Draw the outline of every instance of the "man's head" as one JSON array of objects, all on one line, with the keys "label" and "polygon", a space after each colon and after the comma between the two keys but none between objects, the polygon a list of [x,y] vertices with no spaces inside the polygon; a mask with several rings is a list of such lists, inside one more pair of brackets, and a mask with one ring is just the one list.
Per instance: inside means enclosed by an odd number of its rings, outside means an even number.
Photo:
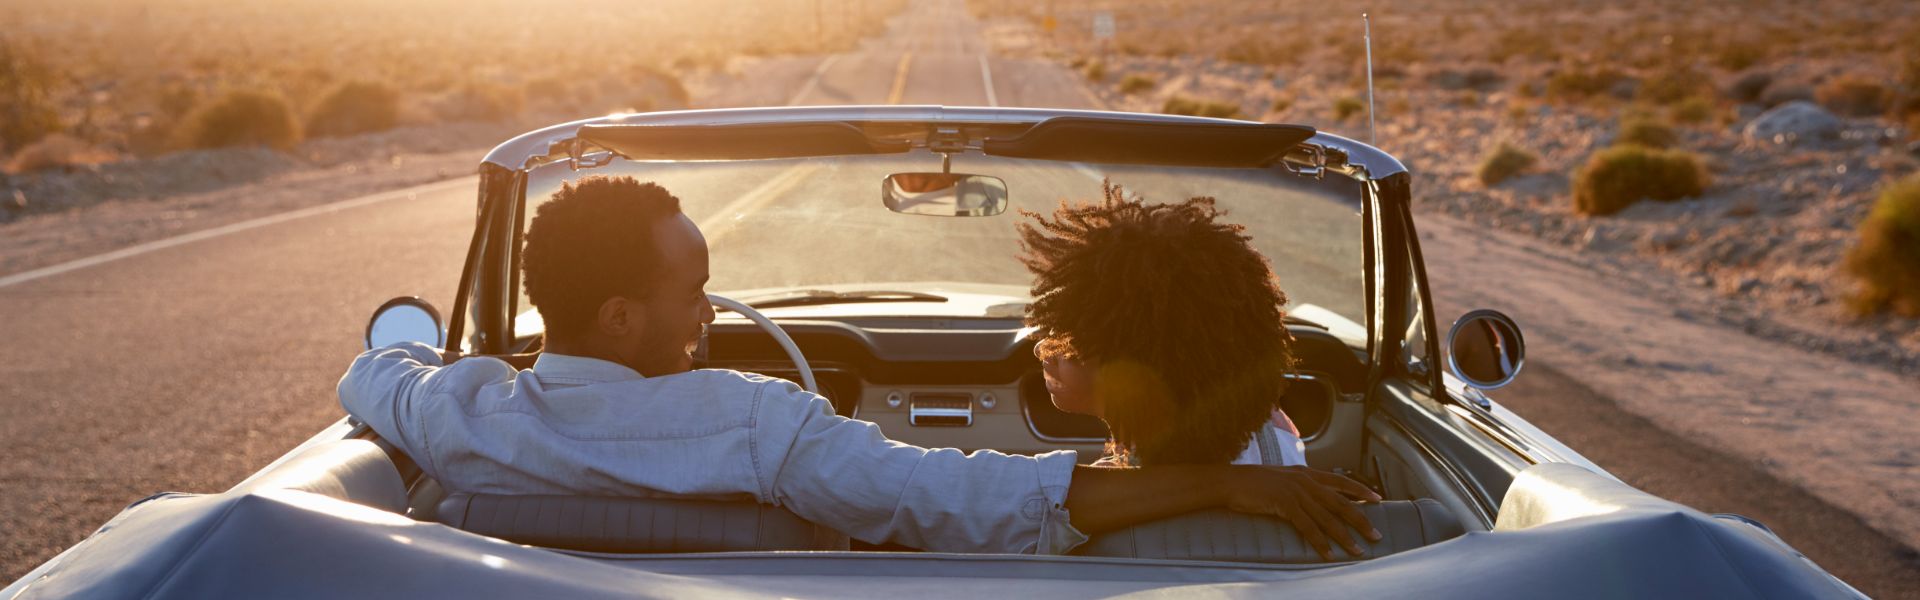
[{"label": "man's head", "polygon": [[1103,203],[1061,206],[1050,218],[1027,212],[1036,222],[1020,225],[1025,266],[1035,275],[1027,324],[1038,327],[1046,340],[1035,351],[1046,363],[1049,386],[1062,410],[1098,415],[1108,422],[1119,450],[1141,464],[1231,462],[1276,407],[1292,362],[1290,333],[1284,328],[1282,308],[1287,299],[1277,286],[1267,259],[1254,249],[1241,226],[1222,222],[1213,198],[1197,197],[1173,205],[1128,201],[1120,187],[1108,185]]},{"label": "man's head", "polygon": [[680,212],[678,199],[656,184],[638,182],[632,178],[592,176],[566,185],[538,209],[528,228],[522,256],[526,294],[546,324],[546,351],[600,358],[620,363],[650,377],[689,370],[692,351],[705,324],[715,319],[703,288],[709,276],[706,242],[693,222]]}]

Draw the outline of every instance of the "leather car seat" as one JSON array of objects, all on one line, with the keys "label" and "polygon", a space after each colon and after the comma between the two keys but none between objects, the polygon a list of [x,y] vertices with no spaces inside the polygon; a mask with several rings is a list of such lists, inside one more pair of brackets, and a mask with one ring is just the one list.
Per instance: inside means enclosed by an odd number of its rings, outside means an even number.
[{"label": "leather car seat", "polygon": [[473,533],[529,545],[561,549],[617,553],[655,553],[800,550],[847,550],[850,541],[846,535],[807,521],[783,508],[755,503],[672,499],[538,495],[508,495],[453,493],[440,503],[435,516],[441,523]]},{"label": "leather car seat", "polygon": [[[1101,534],[1074,550],[1072,554],[1088,556],[1270,563],[1326,563],[1284,519],[1216,509],[1190,513]],[[1462,525],[1442,504],[1430,498],[1408,501],[1391,501],[1360,505],[1362,511],[1383,537],[1379,542],[1369,542],[1355,534],[1367,552],[1362,558],[1375,558],[1418,548],[1465,534]],[[1346,559],[1344,551],[1336,545],[1331,546],[1336,559]]]}]

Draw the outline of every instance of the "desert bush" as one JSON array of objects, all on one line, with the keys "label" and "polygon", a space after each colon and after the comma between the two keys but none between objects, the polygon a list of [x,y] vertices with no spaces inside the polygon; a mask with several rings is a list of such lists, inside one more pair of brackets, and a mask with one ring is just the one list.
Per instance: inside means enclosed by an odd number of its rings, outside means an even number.
[{"label": "desert bush", "polygon": [[441,120],[450,122],[469,121],[498,122],[518,116],[525,108],[525,99],[521,89],[497,84],[473,83],[464,86],[443,100],[438,107],[438,116]]},{"label": "desert bush", "polygon": [[1889,309],[1908,317],[1920,317],[1920,174],[1911,174],[1884,189],[1866,218],[1858,227],[1859,242],[1848,252],[1844,262],[1845,270],[1858,279],[1862,288],[1851,304],[1860,314],[1873,314]]},{"label": "desert bush", "polygon": [[1691,69],[1683,68],[1672,68],[1659,71],[1642,81],[1635,92],[1639,99],[1659,105],[1670,105],[1699,94],[1708,80],[1705,76]]},{"label": "desert bush", "polygon": [[347,81],[336,87],[323,97],[310,113],[306,129],[309,136],[320,137],[346,136],[388,130],[396,126],[399,120],[400,93],[392,87],[382,83],[367,81]]},{"label": "desert bush", "polygon": [[49,134],[60,131],[61,127],[52,98],[54,75],[33,55],[23,47],[17,47],[6,39],[0,37],[0,149],[21,149]]},{"label": "desert bush", "polygon": [[1269,110],[1269,114],[1277,114],[1284,113],[1290,109],[1294,105],[1295,99],[1291,96],[1281,96],[1275,98],[1271,104]]},{"label": "desert bush", "polygon": [[1597,152],[1576,172],[1573,184],[1573,201],[1576,212],[1588,215],[1608,215],[1616,213],[1642,199],[1669,201],[1701,195],[1707,187],[1709,178],[1697,157],[1684,151],[1659,149],[1636,145],[1613,146]]},{"label": "desert bush", "polygon": [[1333,105],[1333,112],[1336,120],[1345,121],[1354,116],[1360,114],[1365,111],[1366,107],[1365,103],[1358,98],[1349,96],[1338,98]]},{"label": "desert bush", "polygon": [[1772,85],[1767,88],[1760,98],[1760,104],[1770,108],[1796,101],[1814,101],[1815,95],[1812,89],[1804,85]]},{"label": "desert bush", "polygon": [[1644,116],[1629,116],[1621,120],[1619,133],[1614,141],[1614,145],[1635,145],[1659,149],[1670,148],[1678,142],[1678,136],[1672,127],[1658,120]]},{"label": "desert bush", "polygon": [[1234,103],[1194,99],[1177,95],[1166,100],[1161,109],[1162,113],[1222,118],[1238,118],[1242,116],[1239,106]]},{"label": "desert bush", "polygon": [[1512,28],[1504,31],[1496,37],[1488,58],[1495,62],[1504,62],[1513,57],[1523,57],[1543,61],[1555,60],[1558,56],[1557,43],[1544,32],[1531,28]]},{"label": "desert bush", "polygon": [[1891,97],[1890,91],[1881,83],[1865,77],[1850,74],[1837,77],[1820,86],[1815,93],[1815,99],[1822,105],[1839,114],[1858,117],[1876,115],[1886,108]]},{"label": "desert bush", "polygon": [[1157,84],[1153,78],[1149,76],[1135,73],[1127,75],[1120,83],[1118,88],[1120,93],[1129,95],[1150,90],[1156,87]]},{"label": "desert bush", "polygon": [[232,90],[218,98],[197,108],[186,118],[178,132],[181,145],[188,148],[204,149],[237,146],[263,145],[285,150],[300,140],[301,132],[293,111],[285,99],[277,94],[255,90]]},{"label": "desert bush", "polygon": [[1728,98],[1737,102],[1754,102],[1759,100],[1773,82],[1773,76],[1769,73],[1757,71],[1744,74],[1739,77],[1730,85],[1725,94]]},{"label": "desert bush", "polygon": [[1537,163],[1537,157],[1532,153],[1507,143],[1503,142],[1484,157],[1476,172],[1476,176],[1485,186],[1492,187],[1530,168]]},{"label": "desert bush", "polygon": [[1258,65],[1276,65],[1283,66],[1295,64],[1299,56],[1307,49],[1298,37],[1291,43],[1281,43],[1269,37],[1255,34],[1242,36],[1228,43],[1220,52],[1220,58],[1225,61]]},{"label": "desert bush", "polygon": [[1096,82],[1104,81],[1107,74],[1106,66],[1098,60],[1089,62],[1084,69],[1084,73],[1088,80]]},{"label": "desert bush", "polygon": [[43,137],[16,152],[6,166],[6,170],[13,173],[23,173],[55,168],[67,168],[101,163],[112,159],[111,155],[80,140],[64,133],[54,133]]},{"label": "desert bush", "polygon": [[1674,121],[1681,124],[1696,125],[1708,123],[1718,114],[1715,104],[1708,98],[1697,96],[1682,101],[1671,108],[1670,113]]},{"label": "desert bush", "polygon": [[1713,59],[1715,64],[1729,71],[1740,71],[1748,68],[1767,58],[1766,47],[1752,40],[1741,40],[1722,44],[1715,53]]},{"label": "desert bush", "polygon": [[1550,76],[1545,85],[1545,95],[1551,99],[1565,101],[1580,101],[1608,92],[1616,85],[1627,79],[1625,75],[1613,69],[1603,68],[1595,70],[1565,69],[1557,72]]},{"label": "desert bush", "polygon": [[684,109],[692,106],[691,95],[680,78],[670,72],[642,65],[635,68],[632,77],[642,92],[652,98],[656,109]]}]

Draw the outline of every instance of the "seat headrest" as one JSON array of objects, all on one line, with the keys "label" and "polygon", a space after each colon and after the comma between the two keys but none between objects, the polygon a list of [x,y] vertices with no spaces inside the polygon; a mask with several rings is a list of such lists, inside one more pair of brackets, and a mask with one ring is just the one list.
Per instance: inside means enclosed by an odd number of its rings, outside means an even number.
[{"label": "seat headrest", "polygon": [[783,508],[754,503],[672,499],[537,495],[506,495],[453,493],[439,504],[437,516],[442,523],[470,532],[528,545],[573,550],[619,553],[659,553],[793,550],[847,550],[849,542],[846,535],[807,521]]}]

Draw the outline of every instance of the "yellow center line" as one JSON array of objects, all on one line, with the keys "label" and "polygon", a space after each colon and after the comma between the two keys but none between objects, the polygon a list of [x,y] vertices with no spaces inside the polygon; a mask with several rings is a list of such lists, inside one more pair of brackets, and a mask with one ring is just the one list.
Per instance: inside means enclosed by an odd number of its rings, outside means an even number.
[{"label": "yellow center line", "polygon": [[897,68],[895,79],[887,100],[886,104],[899,104],[902,99],[911,62],[912,52],[903,53]]},{"label": "yellow center line", "polygon": [[710,248],[717,246],[720,239],[732,233],[738,224],[792,190],[819,166],[814,162],[802,162],[779,174],[697,223],[697,228],[702,231]]}]

